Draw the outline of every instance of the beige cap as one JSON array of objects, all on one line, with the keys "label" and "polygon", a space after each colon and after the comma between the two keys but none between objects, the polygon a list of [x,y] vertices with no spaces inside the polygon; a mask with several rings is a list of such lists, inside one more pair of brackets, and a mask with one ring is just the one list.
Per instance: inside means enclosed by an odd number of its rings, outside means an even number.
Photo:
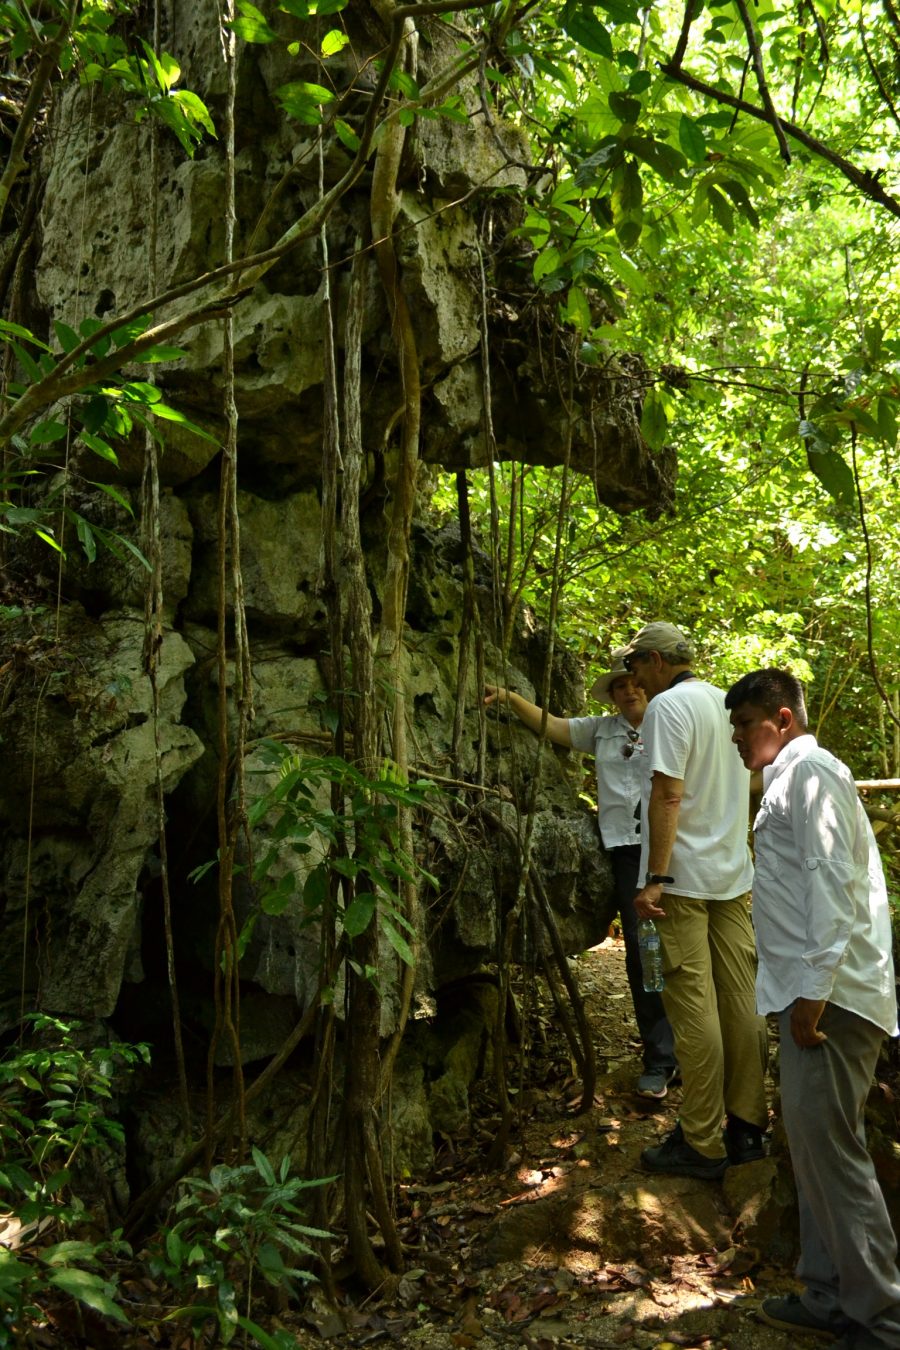
[{"label": "beige cap", "polygon": [[630,672],[624,667],[623,660],[624,648],[613,649],[610,659],[610,668],[609,672],[600,677],[591,687],[589,691],[590,696],[598,701],[610,701],[610,687],[614,681],[620,678],[629,676]]},{"label": "beige cap", "polygon": [[655,621],[643,627],[619,653],[623,659],[636,653],[656,651],[670,657],[677,658],[686,663],[691,661],[695,653],[695,647],[691,640],[675,625],[662,621]]}]

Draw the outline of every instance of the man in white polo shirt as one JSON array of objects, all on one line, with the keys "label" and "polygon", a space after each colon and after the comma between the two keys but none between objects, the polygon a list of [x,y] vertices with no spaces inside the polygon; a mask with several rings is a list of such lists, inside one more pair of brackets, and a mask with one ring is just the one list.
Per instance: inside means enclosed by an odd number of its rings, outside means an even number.
[{"label": "man in white polo shirt", "polygon": [[780,1030],[781,1107],[797,1186],[801,1248],[797,1274],[805,1286],[802,1295],[765,1299],[759,1313],[765,1322],[785,1329],[830,1337],[838,1350],[878,1350],[900,1346],[900,1274],[896,1266],[897,1243],[865,1142],[864,1109],[884,1035],[897,1035],[897,1009],[888,900],[879,852],[850,771],[809,734],[802,685],[791,673],[771,668],[746,674],[727,693],[735,744],[746,768],[763,772],[764,795],[755,821],[756,865],[753,893],[759,964],[756,1002],[761,1013],[777,1013]]},{"label": "man in white polo shirt", "polygon": [[683,632],[668,622],[654,622],[641,629],[623,650],[623,661],[650,700],[643,727],[647,770],[642,811],[641,887],[634,902],[640,918],[653,918],[659,930],[665,984],[663,1000],[673,1032],[684,1087],[679,1123],[661,1145],[644,1150],[641,1163],[650,1171],[715,1179],[730,1165],[762,1158],[767,1112],[764,1087],[765,1023],[756,1013],[754,993],[756,958],[747,894],[753,875],[748,845],[749,777],[735,762],[723,692],[695,676],[690,665],[695,649]]}]

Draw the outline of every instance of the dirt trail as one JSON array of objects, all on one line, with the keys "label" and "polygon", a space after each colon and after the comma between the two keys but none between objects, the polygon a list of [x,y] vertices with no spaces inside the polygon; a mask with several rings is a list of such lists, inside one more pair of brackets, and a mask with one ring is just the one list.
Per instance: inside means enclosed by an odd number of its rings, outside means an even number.
[{"label": "dirt trail", "polygon": [[[537,990],[537,1036],[518,1081],[519,1125],[505,1172],[485,1174],[483,1161],[495,1130],[488,1084],[475,1108],[484,1110],[469,1139],[449,1142],[431,1181],[402,1189],[398,1220],[411,1264],[391,1307],[372,1299],[361,1309],[344,1308],[345,1331],[327,1308],[286,1325],[308,1345],[322,1345],[321,1335],[358,1346],[378,1342],[434,1350],[502,1345],[538,1350],[635,1346],[642,1350],[695,1347],[705,1350],[790,1350],[798,1338],[760,1324],[754,1312],[763,1296],[796,1288],[787,1266],[793,1220],[793,1198],[773,1159],[731,1169],[721,1183],[651,1176],[640,1169],[639,1152],[673,1128],[681,1092],[672,1088],[664,1102],[643,1103],[632,1091],[640,1066],[621,941],[609,941],[574,961],[590,1015],[601,1073],[593,1109],[574,1117],[580,1087],[568,1069],[568,1052],[547,995]],[[758,1222],[760,1209],[769,1215],[769,1230]]]}]

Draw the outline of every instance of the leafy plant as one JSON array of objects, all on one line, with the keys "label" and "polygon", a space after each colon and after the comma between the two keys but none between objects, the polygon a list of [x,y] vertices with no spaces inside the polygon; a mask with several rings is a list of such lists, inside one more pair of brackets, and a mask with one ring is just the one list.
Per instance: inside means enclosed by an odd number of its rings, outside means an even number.
[{"label": "leafy plant", "polygon": [[[340,924],[349,938],[362,934],[375,919],[382,934],[403,961],[412,965],[414,957],[405,933],[412,935],[413,928],[403,913],[398,885],[421,878],[434,885],[434,880],[401,846],[397,818],[398,806],[421,807],[434,787],[428,782],[407,783],[391,760],[384,761],[380,778],[372,780],[338,756],[317,758],[298,755],[281,742],[266,739],[259,744],[262,772],[277,771],[278,781],[255,800],[250,812],[250,826],[266,826],[268,846],[254,865],[253,880],[264,889],[259,900],[261,912],[278,916],[299,895],[305,924],[319,920],[328,896],[331,876],[337,875],[349,882],[350,896],[340,913]],[[338,784],[347,803],[343,814],[323,803],[322,788]],[[243,948],[250,937],[254,915],[242,934]],[[318,860],[305,864],[318,853]]]},{"label": "leafy plant", "polygon": [[43,1042],[30,1049],[15,1048],[0,1060],[0,1144],[4,1161],[0,1167],[0,1191],[5,1192],[22,1224],[30,1224],[51,1218],[67,1224],[79,1216],[79,1203],[71,1198],[72,1172],[87,1151],[124,1143],[122,1125],[107,1114],[115,1074],[149,1062],[148,1046],[114,1043],[107,1047],[80,1048],[76,1042],[79,1023],[66,1023],[43,1014],[30,1014],[27,1019]]},{"label": "leafy plant", "polygon": [[0,1247],[0,1347],[18,1342],[11,1340],[24,1321],[40,1315],[40,1302],[61,1292],[118,1321],[127,1320],[115,1300],[115,1281],[98,1271],[102,1258],[131,1251],[116,1233],[109,1242],[67,1238],[50,1245],[40,1245],[55,1229],[65,1234],[88,1217],[83,1201],[73,1191],[73,1178],[88,1154],[100,1155],[123,1142],[122,1125],[108,1114],[114,1076],[150,1060],[147,1045],[115,1044],[83,1050],[75,1041],[80,1025],[33,1013],[27,1018],[40,1042],[32,1048],[11,1049],[0,1061],[0,1195],[15,1224],[10,1230],[10,1247]]},{"label": "leafy plant", "polygon": [[[279,1346],[278,1339],[266,1335],[249,1317],[255,1285],[261,1277],[269,1286],[293,1293],[296,1285],[316,1278],[306,1266],[315,1254],[307,1240],[331,1236],[325,1231],[307,1226],[298,1202],[304,1190],[331,1182],[334,1178],[306,1180],[290,1175],[290,1160],[285,1156],[276,1174],[264,1152],[253,1147],[252,1163],[236,1167],[213,1166],[208,1179],[190,1176],[182,1183],[183,1193],[175,1207],[176,1223],[158,1236],[150,1246],[150,1271],[164,1278],[175,1291],[189,1300],[171,1316],[188,1320],[197,1327],[213,1318],[223,1343],[228,1344],[240,1327],[254,1335],[266,1349]],[[242,1301],[246,1312],[239,1311],[238,1300]]]}]

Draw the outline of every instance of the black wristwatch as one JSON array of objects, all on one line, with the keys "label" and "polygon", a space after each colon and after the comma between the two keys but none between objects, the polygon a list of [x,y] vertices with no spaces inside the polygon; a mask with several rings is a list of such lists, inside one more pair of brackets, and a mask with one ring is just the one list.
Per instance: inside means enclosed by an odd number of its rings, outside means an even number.
[{"label": "black wristwatch", "polygon": [[647,871],[645,875],[645,885],[656,884],[674,884],[674,877],[655,873]]}]

